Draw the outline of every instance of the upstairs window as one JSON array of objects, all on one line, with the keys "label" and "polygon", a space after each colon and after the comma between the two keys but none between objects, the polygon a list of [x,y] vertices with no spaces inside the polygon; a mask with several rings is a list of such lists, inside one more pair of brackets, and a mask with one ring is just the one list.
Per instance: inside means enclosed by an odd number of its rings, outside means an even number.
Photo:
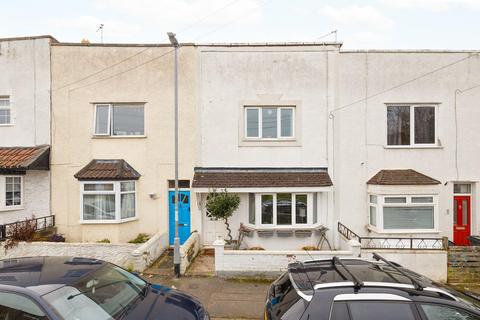
[{"label": "upstairs window", "polygon": [[97,104],[95,107],[95,125],[94,134],[98,136],[142,136],[145,134],[144,129],[144,104]]},{"label": "upstairs window", "polygon": [[294,127],[295,107],[291,106],[284,106],[280,107],[270,106],[266,107],[245,107],[245,138],[250,139],[264,139],[268,140],[277,139],[290,139],[294,138]]},{"label": "upstairs window", "polygon": [[437,132],[436,125],[436,107],[428,105],[389,105],[387,108],[387,145],[392,146],[431,146],[436,144],[436,136]]},{"label": "upstairs window", "polygon": [[10,97],[6,96],[0,96],[0,125],[8,125],[12,124],[11,110],[10,103]]}]

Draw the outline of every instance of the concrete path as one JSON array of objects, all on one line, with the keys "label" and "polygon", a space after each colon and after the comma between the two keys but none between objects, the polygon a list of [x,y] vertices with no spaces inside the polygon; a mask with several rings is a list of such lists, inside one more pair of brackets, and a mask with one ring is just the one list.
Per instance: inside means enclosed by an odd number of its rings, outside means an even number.
[{"label": "concrete path", "polygon": [[149,281],[175,288],[195,296],[205,305],[212,318],[216,320],[225,319],[263,319],[264,306],[266,298],[266,294],[270,284],[266,282],[235,280],[227,280],[215,277],[184,277],[177,279],[168,278],[157,275],[146,276]]}]

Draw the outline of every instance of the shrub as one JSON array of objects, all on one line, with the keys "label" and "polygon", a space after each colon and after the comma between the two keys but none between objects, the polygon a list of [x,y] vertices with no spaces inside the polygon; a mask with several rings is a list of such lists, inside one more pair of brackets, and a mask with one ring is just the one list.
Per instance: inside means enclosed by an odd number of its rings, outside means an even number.
[{"label": "shrub", "polygon": [[252,247],[247,250],[259,251],[263,251],[266,250],[262,247],[256,246],[257,247]]},{"label": "shrub", "polygon": [[110,243],[111,242],[108,238],[104,238],[106,239],[98,240],[97,243]]},{"label": "shrub", "polygon": [[144,233],[139,233],[136,238],[133,239],[128,242],[128,243],[139,244],[147,242],[150,238],[150,236],[148,234]]},{"label": "shrub", "polygon": [[56,234],[52,234],[48,239],[49,242],[65,242],[66,240],[64,236],[60,234],[54,233]]},{"label": "shrub", "polygon": [[230,225],[229,226],[228,220],[233,214],[233,213],[238,207],[240,203],[240,199],[238,195],[228,193],[225,188],[222,192],[218,192],[217,193],[215,189],[208,193],[206,207],[207,215],[210,219],[215,220],[223,220],[226,226],[228,232],[227,236],[230,243],[232,240]]},{"label": "shrub", "polygon": [[318,251],[318,247],[312,246],[303,246],[301,249],[305,251]]},{"label": "shrub", "polygon": [[4,245],[5,251],[16,246],[20,241],[32,241],[35,235],[37,227],[37,223],[33,215],[30,219],[26,217],[25,221],[20,221],[14,224],[10,225],[7,231],[7,239]]}]

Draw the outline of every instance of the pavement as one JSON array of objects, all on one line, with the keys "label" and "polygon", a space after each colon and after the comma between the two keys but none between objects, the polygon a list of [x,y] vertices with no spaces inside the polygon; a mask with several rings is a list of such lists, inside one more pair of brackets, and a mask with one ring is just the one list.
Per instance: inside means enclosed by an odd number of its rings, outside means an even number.
[{"label": "pavement", "polygon": [[224,279],[214,276],[214,256],[207,254],[202,254],[197,256],[183,277],[176,279],[173,276],[173,267],[172,254],[167,252],[159,258],[143,275],[148,281],[177,289],[197,297],[205,306],[213,320],[238,319],[263,319],[264,306],[266,298],[267,291],[272,281],[264,280]]}]

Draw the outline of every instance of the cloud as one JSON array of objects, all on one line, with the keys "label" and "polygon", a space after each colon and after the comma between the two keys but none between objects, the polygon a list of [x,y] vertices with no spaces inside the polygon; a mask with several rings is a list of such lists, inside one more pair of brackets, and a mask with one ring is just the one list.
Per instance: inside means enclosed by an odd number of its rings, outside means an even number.
[{"label": "cloud", "polygon": [[326,6],[320,9],[319,13],[324,16],[330,19],[338,25],[344,25],[381,30],[391,28],[393,25],[393,21],[388,18],[375,8],[371,6],[360,6],[352,5],[354,6],[340,7]]},{"label": "cloud", "polygon": [[434,11],[444,11],[456,6],[480,9],[480,0],[377,0],[381,3],[392,7],[399,8],[419,8]]}]

